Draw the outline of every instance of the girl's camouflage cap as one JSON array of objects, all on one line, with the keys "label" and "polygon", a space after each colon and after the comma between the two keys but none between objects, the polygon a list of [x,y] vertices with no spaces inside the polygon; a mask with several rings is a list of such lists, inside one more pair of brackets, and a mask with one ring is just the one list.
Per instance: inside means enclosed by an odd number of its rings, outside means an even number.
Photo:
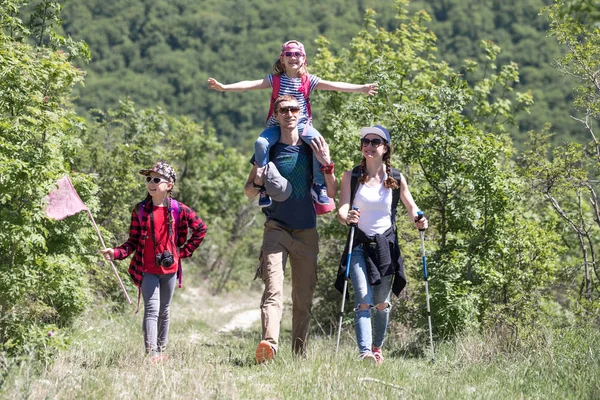
[{"label": "girl's camouflage cap", "polygon": [[167,163],[159,161],[150,169],[143,169],[138,172],[143,175],[148,176],[153,172],[154,172],[162,176],[174,184],[176,181],[176,174],[174,168]]}]

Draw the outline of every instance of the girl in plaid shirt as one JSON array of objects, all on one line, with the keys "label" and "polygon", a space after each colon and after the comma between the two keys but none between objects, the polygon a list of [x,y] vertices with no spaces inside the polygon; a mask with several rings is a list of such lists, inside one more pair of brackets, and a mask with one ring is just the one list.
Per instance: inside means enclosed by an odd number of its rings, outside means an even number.
[{"label": "girl in plaid shirt", "polygon": [[135,206],[132,213],[128,240],[119,247],[102,250],[103,255],[109,260],[119,260],[127,258],[130,254],[134,254],[128,270],[133,281],[139,289],[144,301],[143,333],[146,352],[151,358],[152,363],[166,360],[165,350],[168,336],[170,313],[170,304],[177,279],[181,288],[181,259],[191,256],[204,239],[207,230],[206,226],[193,210],[184,204],[171,199],[171,192],[176,179],[175,170],[166,162],[158,162],[150,169],[141,170],[140,174],[145,175],[148,193],[146,199]]}]

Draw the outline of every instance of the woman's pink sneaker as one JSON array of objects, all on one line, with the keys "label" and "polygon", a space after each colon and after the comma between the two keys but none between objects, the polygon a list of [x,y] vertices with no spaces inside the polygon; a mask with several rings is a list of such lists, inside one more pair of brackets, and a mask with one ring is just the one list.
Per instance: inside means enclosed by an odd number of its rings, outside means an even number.
[{"label": "woman's pink sneaker", "polygon": [[377,360],[373,353],[369,351],[366,351],[360,355],[360,359],[363,361],[371,362],[375,364],[377,363]]},{"label": "woman's pink sneaker", "polygon": [[373,345],[372,350],[372,352],[376,360],[376,364],[379,365],[383,364],[384,358],[382,354],[382,350],[381,347],[374,347]]}]

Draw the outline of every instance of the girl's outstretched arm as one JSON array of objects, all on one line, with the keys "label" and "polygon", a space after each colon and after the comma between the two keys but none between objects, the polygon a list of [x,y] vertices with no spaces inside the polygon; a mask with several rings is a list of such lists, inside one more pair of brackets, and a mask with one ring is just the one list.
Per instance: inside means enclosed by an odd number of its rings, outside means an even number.
[{"label": "girl's outstretched arm", "polygon": [[209,88],[222,92],[241,92],[249,90],[262,89],[270,88],[271,86],[267,77],[261,80],[246,81],[242,81],[230,84],[223,84],[219,82],[213,78],[208,78],[208,84]]},{"label": "girl's outstretched arm", "polygon": [[336,91],[347,92],[359,92],[371,96],[377,94],[377,83],[357,84],[348,83],[344,82],[334,82],[322,80],[316,85],[315,89],[322,90]]}]

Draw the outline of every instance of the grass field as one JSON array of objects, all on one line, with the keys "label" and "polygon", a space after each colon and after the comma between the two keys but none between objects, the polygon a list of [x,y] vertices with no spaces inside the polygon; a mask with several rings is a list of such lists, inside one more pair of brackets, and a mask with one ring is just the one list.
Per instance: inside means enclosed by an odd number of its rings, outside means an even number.
[{"label": "grass field", "polygon": [[[392,333],[384,350],[385,362],[381,367],[358,361],[352,330],[344,333],[339,355],[335,355],[335,337],[311,337],[307,359],[297,359],[290,352],[289,319],[284,321],[281,347],[275,362],[265,365],[255,365],[254,350],[260,338],[260,325],[255,321],[249,329],[234,329],[224,333],[221,328],[241,313],[258,308],[259,293],[249,293],[211,297],[198,288],[176,289],[167,362],[153,366],[142,352],[141,315],[131,311],[121,314],[111,313],[99,307],[88,312],[75,326],[70,347],[57,355],[54,363],[41,372],[33,364],[25,363],[12,370],[4,382],[0,396],[7,399],[346,399],[600,399],[600,334],[597,327],[555,329],[537,333],[528,345],[507,353],[501,335],[488,336],[466,335],[451,342],[437,344],[435,364],[428,357],[416,355]],[[283,317],[289,317],[290,309],[285,309]],[[428,343],[422,343],[426,351]]]}]

